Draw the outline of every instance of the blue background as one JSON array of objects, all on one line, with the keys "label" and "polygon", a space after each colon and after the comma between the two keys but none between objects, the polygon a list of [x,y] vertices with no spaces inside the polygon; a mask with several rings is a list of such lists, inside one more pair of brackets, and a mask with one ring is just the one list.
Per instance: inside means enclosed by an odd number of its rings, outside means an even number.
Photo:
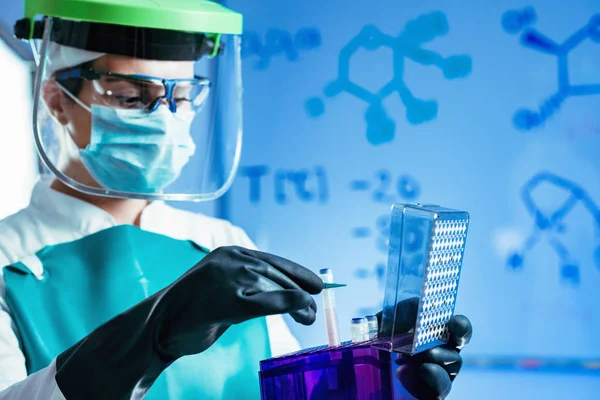
[{"label": "blue background", "polygon": [[[475,328],[474,340],[464,353],[466,365],[452,392],[450,399],[596,399],[600,390],[600,314],[598,310],[600,274],[600,151],[600,94],[600,43],[587,39],[562,58],[565,69],[559,68],[559,58],[542,34],[560,44],[583,27],[600,11],[598,0],[480,1],[380,1],[370,4],[337,0],[292,2],[265,0],[228,0],[227,5],[245,14],[244,81],[245,138],[240,173],[230,193],[217,202],[182,207],[224,217],[243,227],[261,249],[285,256],[316,270],[327,267],[334,269],[336,281],[350,285],[336,292],[343,339],[349,338],[349,319],[377,309],[383,296],[377,266],[386,263],[386,217],[392,202],[437,203],[472,213],[456,313],[468,314]],[[376,105],[367,116],[369,103],[345,91],[333,96],[331,83],[338,78],[341,51],[350,43],[366,44],[349,59],[349,80],[374,93],[391,82],[409,90],[414,99],[403,103],[396,92],[366,95]],[[289,325],[304,347],[326,343],[323,320],[310,327]],[[390,47],[376,48],[375,41],[352,42],[368,24],[374,26],[391,47],[396,42],[396,62],[403,61],[403,74],[394,73],[394,53]],[[514,117],[519,109],[540,110],[544,121],[530,130]],[[21,2],[2,0],[3,21],[10,24],[21,15]],[[583,85],[589,95],[569,96],[559,71],[568,71],[570,86]],[[540,32],[523,41],[516,28],[531,28]],[[420,45],[420,38],[447,28],[447,33]],[[527,12],[504,14],[532,6]]]}]

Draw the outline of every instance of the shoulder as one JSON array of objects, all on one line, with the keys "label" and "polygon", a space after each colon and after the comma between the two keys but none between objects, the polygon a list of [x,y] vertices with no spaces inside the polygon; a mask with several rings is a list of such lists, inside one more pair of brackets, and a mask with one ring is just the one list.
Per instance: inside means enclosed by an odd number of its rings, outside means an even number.
[{"label": "shoulder", "polygon": [[46,246],[78,239],[86,234],[76,224],[59,214],[32,204],[14,214],[0,221],[0,268],[14,263],[33,255]]},{"label": "shoulder", "polygon": [[28,207],[18,212],[1,220],[0,221],[0,268],[13,263],[24,257],[34,253],[38,250],[39,245],[43,240],[38,233],[42,233],[35,227],[40,225],[40,221],[36,220],[35,209]]},{"label": "shoulder", "polygon": [[5,293],[4,288],[4,277],[3,271],[4,267],[10,265],[35,252],[36,244],[37,240],[29,235],[31,228],[35,223],[35,218],[32,214],[30,207],[28,207],[0,220],[0,297],[4,297]]},{"label": "shoulder", "polygon": [[143,226],[144,229],[167,235],[171,237],[183,240],[191,240],[202,246],[212,249],[222,246],[237,245],[249,248],[255,249],[256,247],[244,230],[228,221],[201,214],[175,208],[162,203],[153,205],[153,210],[147,226]]}]

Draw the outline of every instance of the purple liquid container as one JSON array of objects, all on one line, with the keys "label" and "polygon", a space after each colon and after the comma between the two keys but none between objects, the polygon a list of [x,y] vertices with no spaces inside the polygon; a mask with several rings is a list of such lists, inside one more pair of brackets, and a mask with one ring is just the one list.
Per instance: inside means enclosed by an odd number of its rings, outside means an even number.
[{"label": "purple liquid container", "polygon": [[337,347],[323,346],[304,350],[283,356],[261,361],[259,374],[261,389],[261,396],[263,400],[274,400],[278,399],[293,400],[393,400],[393,383],[392,378],[394,369],[390,352],[373,347],[371,342],[354,344],[349,341]]},{"label": "purple liquid container", "polygon": [[[346,342],[339,346],[322,346],[267,360],[261,361],[259,374],[262,400],[390,400],[394,398],[394,383],[401,387],[395,376],[395,355],[406,358],[447,343],[448,337],[447,323],[454,313],[470,217],[467,212],[431,205],[413,205],[393,204],[391,212],[388,261],[382,313],[377,339],[358,343]],[[411,398],[407,393],[400,391],[400,398]]]}]

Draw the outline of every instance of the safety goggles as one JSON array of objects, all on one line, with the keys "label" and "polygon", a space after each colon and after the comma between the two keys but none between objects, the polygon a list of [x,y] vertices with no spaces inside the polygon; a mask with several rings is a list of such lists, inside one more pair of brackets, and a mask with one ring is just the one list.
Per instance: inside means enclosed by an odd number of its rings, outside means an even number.
[{"label": "safety goggles", "polygon": [[138,74],[128,75],[105,71],[99,71],[89,68],[76,67],[68,70],[59,72],[55,77],[58,82],[73,79],[84,79],[92,82],[95,91],[101,98],[104,104],[110,107],[118,109],[140,109],[151,113],[157,110],[162,103],[168,104],[170,110],[174,113],[179,109],[197,111],[201,108],[209,94],[212,82],[207,78],[198,76],[190,79],[166,79]]}]

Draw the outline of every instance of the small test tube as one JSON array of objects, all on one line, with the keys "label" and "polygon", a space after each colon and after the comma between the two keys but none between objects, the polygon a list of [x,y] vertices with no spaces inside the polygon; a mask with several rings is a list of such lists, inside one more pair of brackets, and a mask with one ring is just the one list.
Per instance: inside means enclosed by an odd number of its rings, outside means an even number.
[{"label": "small test tube", "polygon": [[352,342],[355,343],[364,342],[362,341],[368,340],[368,322],[366,318],[353,318],[351,321],[351,334]]},{"label": "small test tube", "polygon": [[[325,318],[328,340],[330,346],[339,346],[341,342],[339,331],[339,327],[334,290],[332,289],[324,289],[322,292],[323,306]],[[334,283],[332,270],[328,268],[319,270],[319,275],[324,283]]]},{"label": "small test tube", "polygon": [[368,338],[369,340],[373,339],[377,336],[379,328],[378,323],[377,317],[373,315],[370,315],[366,317],[366,319],[368,323]]}]

